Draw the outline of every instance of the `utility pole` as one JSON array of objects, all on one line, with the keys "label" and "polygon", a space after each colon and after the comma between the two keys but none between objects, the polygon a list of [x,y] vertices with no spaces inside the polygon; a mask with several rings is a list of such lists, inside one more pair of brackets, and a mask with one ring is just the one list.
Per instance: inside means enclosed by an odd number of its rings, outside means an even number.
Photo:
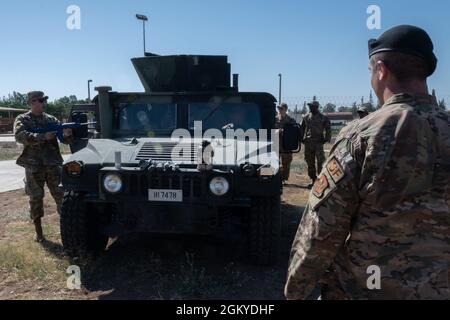
[{"label": "utility pole", "polygon": [[136,17],[137,19],[142,21],[143,23],[143,38],[144,54],[145,56],[146,50],[146,45],[145,22],[149,21],[148,20],[148,17],[144,15],[138,14],[136,14]]},{"label": "utility pole", "polygon": [[282,75],[281,73],[277,76],[279,76],[279,105],[281,105],[282,101]]},{"label": "utility pole", "polygon": [[93,81],[94,80],[88,80],[88,102],[91,102],[91,96],[90,85]]}]

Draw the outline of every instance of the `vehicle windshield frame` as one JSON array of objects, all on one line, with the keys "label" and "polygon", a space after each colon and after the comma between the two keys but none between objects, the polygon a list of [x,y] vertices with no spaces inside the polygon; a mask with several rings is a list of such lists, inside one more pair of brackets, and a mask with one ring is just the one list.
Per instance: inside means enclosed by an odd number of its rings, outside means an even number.
[{"label": "vehicle windshield frame", "polygon": [[[144,101],[135,101],[131,102],[122,102],[117,105],[114,118],[114,137],[159,137],[170,136],[174,130],[176,130],[178,126],[178,110],[179,106],[176,102]],[[171,125],[166,129],[159,128],[146,131],[142,128],[135,128],[133,127],[126,129],[122,127],[121,116],[122,112],[128,108],[143,108],[147,107],[156,108],[156,107],[167,106],[167,108],[174,108],[168,112],[174,116],[169,118]],[[152,109],[148,109],[148,111],[140,110],[136,115],[140,112],[147,112],[147,121],[150,121],[151,117],[149,113],[153,111]],[[163,120],[159,118],[158,125]],[[132,120],[136,122],[136,119]]]},{"label": "vehicle windshield frame", "polygon": [[[196,132],[189,127],[189,104],[205,104],[209,103],[224,104],[255,104],[259,114],[258,128],[268,130],[269,137],[271,134],[270,130],[274,128],[276,112],[275,98],[271,95],[266,93],[254,93],[250,92],[242,93],[219,93],[215,92],[199,93],[133,93],[135,92],[122,93],[112,92],[109,97],[112,110],[112,138],[147,138],[148,136],[137,131],[130,131],[124,132],[118,129],[117,119],[119,112],[119,106],[124,103],[129,104],[172,104],[176,105],[176,129],[184,129],[192,135]],[[168,130],[165,132],[157,132],[156,137],[166,138],[172,136],[174,130]],[[219,127],[214,129],[220,130]],[[226,130],[221,131],[226,132]]]}]

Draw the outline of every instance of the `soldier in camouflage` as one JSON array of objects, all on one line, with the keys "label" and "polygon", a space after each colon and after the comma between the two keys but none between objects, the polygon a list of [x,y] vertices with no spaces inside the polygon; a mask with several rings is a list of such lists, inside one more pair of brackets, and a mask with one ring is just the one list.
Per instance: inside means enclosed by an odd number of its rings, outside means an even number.
[{"label": "soldier in camouflage", "polygon": [[353,122],[341,132],[332,149],[323,171],[314,186],[306,209],[293,244],[285,292],[287,299],[306,299],[318,283],[322,284],[322,299],[450,299],[449,276],[450,254],[450,115],[439,109],[435,98],[428,94],[427,79],[436,69],[437,60],[433,52],[433,44],[427,33],[421,29],[411,26],[398,26],[386,32],[377,40],[370,40],[370,67],[372,75],[372,86],[383,105],[381,109],[360,120]]},{"label": "soldier in camouflage", "polygon": [[[40,242],[44,241],[41,220],[44,215],[43,198],[44,200],[44,187],[46,183],[57,205],[58,213],[62,202],[63,194],[59,187],[61,179],[61,166],[63,162],[60,152],[58,142],[54,133],[38,134],[29,131],[33,129],[46,127],[50,123],[60,123],[56,118],[44,112],[48,98],[43,92],[37,91],[28,93],[28,101],[31,107],[30,111],[17,117],[14,124],[14,128],[15,138],[17,142],[25,146],[21,155],[17,160],[17,164],[25,168],[26,182],[26,189],[30,199],[30,216],[34,223],[36,231],[36,241]],[[67,143],[71,142],[72,133],[70,129],[66,129],[64,135]]]},{"label": "soldier in camouflage", "polygon": [[[292,152],[285,152],[280,146],[281,169],[281,173],[282,181],[286,183],[289,179],[290,175],[291,164],[293,160],[293,156]],[[283,129],[286,124],[292,123],[296,123],[294,119],[290,117],[287,113],[288,109],[288,105],[284,103],[278,107],[278,113],[276,117],[275,128],[278,129]]]},{"label": "soldier in camouflage", "polygon": [[359,118],[360,119],[362,119],[368,116],[370,112],[369,113],[369,109],[365,106],[360,106],[357,111]]},{"label": "soldier in camouflage", "polygon": [[[329,119],[319,111],[319,102],[315,101],[308,104],[310,111],[303,119],[301,127],[304,134],[303,140],[305,147],[305,158],[308,168],[308,174],[313,183],[309,187],[311,188],[317,178],[317,173],[321,172],[325,158],[323,145],[326,143],[331,141],[331,124]],[[317,161],[317,172],[316,169],[316,159]]]}]

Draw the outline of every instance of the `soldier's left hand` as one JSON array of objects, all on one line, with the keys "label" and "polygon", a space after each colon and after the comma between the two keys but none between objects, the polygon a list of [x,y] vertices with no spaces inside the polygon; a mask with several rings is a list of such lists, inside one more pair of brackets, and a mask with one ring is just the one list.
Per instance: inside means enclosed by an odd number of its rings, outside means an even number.
[{"label": "soldier's left hand", "polygon": [[67,137],[71,137],[73,134],[72,129],[64,129],[63,132],[64,136]]}]

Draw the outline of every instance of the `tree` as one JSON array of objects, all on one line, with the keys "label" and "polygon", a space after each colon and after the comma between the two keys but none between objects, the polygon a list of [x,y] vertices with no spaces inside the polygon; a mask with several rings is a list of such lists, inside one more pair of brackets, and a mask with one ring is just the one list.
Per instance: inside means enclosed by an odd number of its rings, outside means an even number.
[{"label": "tree", "polygon": [[376,104],[375,106],[373,98],[372,91],[370,91],[369,100],[369,102],[363,105],[370,111],[368,112],[373,112],[379,109],[382,106],[379,106],[379,101],[377,106]]},{"label": "tree", "polygon": [[301,115],[302,113],[303,115],[308,113],[307,104],[305,101],[302,109],[301,111]]},{"label": "tree", "polygon": [[445,99],[441,99],[443,100],[439,100],[438,103],[438,107],[443,110],[446,110],[447,108],[446,104]]},{"label": "tree", "polygon": [[383,106],[380,100],[378,99],[376,107],[376,110],[382,109],[380,108]]},{"label": "tree", "polygon": [[328,113],[332,113],[336,112],[336,107],[335,105],[331,103],[327,103],[323,108],[323,112]]},{"label": "tree", "polygon": [[372,103],[368,102],[363,104],[362,103],[362,107],[365,107],[369,112],[370,113],[376,111],[376,108]]},{"label": "tree", "polygon": [[12,94],[8,94],[8,97],[3,97],[1,101],[0,102],[0,106],[3,107],[9,108],[26,109],[28,106],[28,99],[27,94],[22,94],[14,91]]},{"label": "tree", "polygon": [[357,108],[357,104],[358,103],[354,102],[351,108],[351,112],[355,115],[357,114],[358,106]]},{"label": "tree", "polygon": [[47,111],[49,113],[53,115],[59,119],[67,119],[69,115],[69,113],[72,107],[76,104],[86,103],[88,101],[82,100],[78,100],[76,96],[75,95],[71,95],[69,96],[65,96],[54,101],[48,104]]},{"label": "tree", "polygon": [[[47,107],[46,112],[56,117],[61,120],[64,120],[68,118],[70,110],[75,104],[79,104],[88,103],[88,100],[78,100],[75,95],[70,95],[58,99],[52,102],[49,102]],[[21,109],[28,109],[28,95],[19,93],[14,91],[12,94],[8,94],[8,97],[3,97],[0,101],[0,107],[12,108]]]}]

